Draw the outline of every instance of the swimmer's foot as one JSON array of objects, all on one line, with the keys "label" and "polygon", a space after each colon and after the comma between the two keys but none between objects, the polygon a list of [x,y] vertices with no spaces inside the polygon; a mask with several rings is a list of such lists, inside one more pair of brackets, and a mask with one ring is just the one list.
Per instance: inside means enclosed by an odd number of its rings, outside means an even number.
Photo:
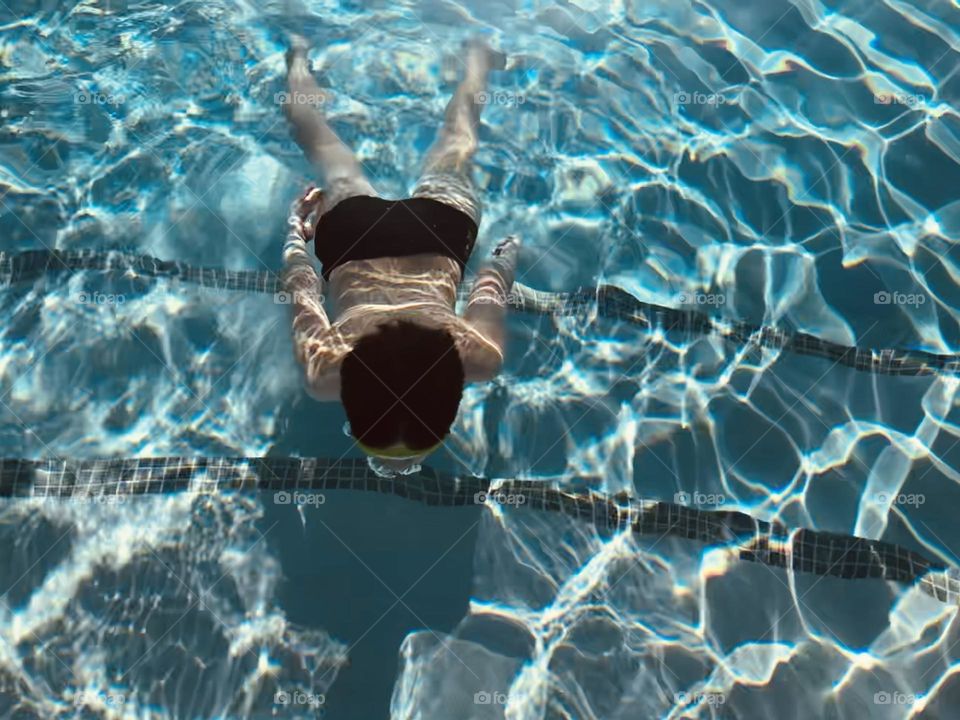
[{"label": "swimmer's foot", "polygon": [[489,71],[502,70],[506,67],[506,55],[492,48],[484,37],[474,37],[464,42],[465,59],[467,70],[466,77],[473,80],[485,82]]},{"label": "swimmer's foot", "polygon": [[309,70],[308,54],[311,48],[309,41],[303,36],[296,34],[291,34],[288,40],[289,46],[286,55],[286,60],[288,71],[293,70],[295,65],[303,64],[301,66]]}]

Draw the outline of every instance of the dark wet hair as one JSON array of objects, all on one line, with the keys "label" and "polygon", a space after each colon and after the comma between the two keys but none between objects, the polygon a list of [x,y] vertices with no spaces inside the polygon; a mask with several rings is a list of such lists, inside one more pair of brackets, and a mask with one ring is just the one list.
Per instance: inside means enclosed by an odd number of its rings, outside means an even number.
[{"label": "dark wet hair", "polygon": [[354,348],[343,359],[340,371],[341,383],[341,400],[348,418],[352,435],[370,448],[386,448],[400,442],[413,451],[425,450],[442,441],[448,433],[457,415],[465,381],[463,365],[452,335],[445,330],[425,327],[407,320],[395,320],[380,325],[359,339]]}]

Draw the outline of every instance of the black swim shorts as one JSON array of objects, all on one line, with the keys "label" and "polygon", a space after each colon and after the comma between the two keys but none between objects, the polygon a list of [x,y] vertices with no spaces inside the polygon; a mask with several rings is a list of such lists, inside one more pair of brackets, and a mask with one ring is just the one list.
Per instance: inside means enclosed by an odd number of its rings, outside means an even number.
[{"label": "black swim shorts", "polygon": [[323,279],[329,280],[330,273],[338,266],[353,260],[408,256],[425,253],[433,253],[452,258],[459,264],[462,274],[475,244],[478,228],[474,220],[462,211],[436,200],[421,197],[395,201],[369,196],[355,196],[340,201],[317,221],[314,238],[316,255],[321,262]]}]

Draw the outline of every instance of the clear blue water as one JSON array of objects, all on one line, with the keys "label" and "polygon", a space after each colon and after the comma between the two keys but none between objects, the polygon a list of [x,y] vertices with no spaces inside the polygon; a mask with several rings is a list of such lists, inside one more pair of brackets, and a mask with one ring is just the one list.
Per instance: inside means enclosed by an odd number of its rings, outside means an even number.
[{"label": "clear blue water", "polygon": [[[456,81],[458,47],[467,35],[485,29],[512,60],[491,88],[506,93],[485,111],[476,176],[486,206],[477,258],[511,231],[526,239],[518,279],[533,287],[560,291],[607,281],[664,306],[697,297],[715,315],[802,331],[848,345],[914,348],[949,354],[960,346],[960,117],[960,9],[956,2],[687,0],[528,2],[181,2],[6,0],[0,8],[0,250],[118,248],[233,269],[277,270],[289,203],[312,178],[275,101],[283,86],[283,37],[293,30],[313,39],[317,80],[333,92],[330,118],[385,196],[407,195]],[[5,717],[251,717],[406,718],[960,718],[956,609],[903,586],[781,573],[679,540],[600,536],[572,521],[511,509],[428,510],[392,498],[339,496],[301,512],[259,496],[147,498],[96,506],[16,501],[3,504],[0,623],[0,712]],[[742,511],[787,525],[885,539],[957,565],[960,489],[956,378],[880,378],[809,358],[737,349],[713,337],[677,342],[606,322],[514,315],[506,370],[497,382],[468,388],[451,443],[430,465],[489,476],[534,478],[563,485],[580,476],[602,478],[595,489]],[[342,409],[305,398],[290,347],[288,308],[262,299],[150,281],[138,287],[94,274],[0,291],[0,456],[293,455],[338,457],[350,450]],[[323,694],[323,705],[275,700],[276,691]]]}]

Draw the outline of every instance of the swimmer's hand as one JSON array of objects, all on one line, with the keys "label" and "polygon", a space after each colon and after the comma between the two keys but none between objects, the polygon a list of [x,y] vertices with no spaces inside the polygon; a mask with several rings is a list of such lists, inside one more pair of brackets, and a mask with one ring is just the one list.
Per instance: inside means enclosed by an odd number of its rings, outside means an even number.
[{"label": "swimmer's hand", "polygon": [[496,259],[513,264],[517,263],[516,262],[521,244],[521,240],[519,236],[515,235],[510,235],[495,246],[491,254]]},{"label": "swimmer's hand", "polygon": [[313,236],[313,224],[309,219],[321,205],[324,197],[323,191],[315,186],[310,186],[295,204],[292,213],[302,224],[302,228],[305,242],[308,242]]}]

